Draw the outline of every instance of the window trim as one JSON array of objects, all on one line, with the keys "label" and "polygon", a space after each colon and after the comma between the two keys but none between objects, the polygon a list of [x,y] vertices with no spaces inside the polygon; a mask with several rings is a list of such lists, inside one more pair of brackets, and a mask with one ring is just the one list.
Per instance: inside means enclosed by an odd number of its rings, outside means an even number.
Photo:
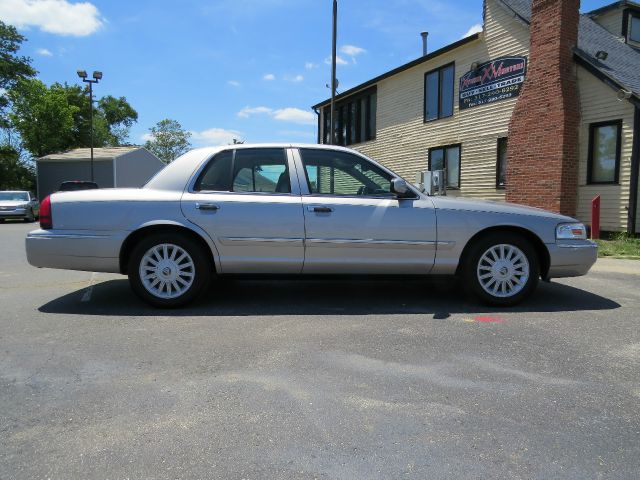
[{"label": "window trim", "polygon": [[[589,124],[589,134],[587,168],[587,185],[619,185],[622,142],[622,119],[617,120],[613,120],[593,123]],[[594,133],[597,128],[605,127],[608,126],[617,126],[616,145],[616,157],[614,177],[614,181],[597,181],[593,180],[593,169],[594,153],[593,149],[594,145]]]},{"label": "window trim", "polygon": [[503,141],[507,143],[507,156],[508,154],[508,136],[497,137],[496,148],[496,180],[495,189],[502,190],[506,189],[506,171],[505,174],[505,181],[503,185],[500,185],[499,181],[500,173],[500,143]]},{"label": "window trim", "polygon": [[[450,186],[446,185],[447,182],[445,178],[445,188],[448,190],[460,190],[461,188],[462,157],[462,143],[455,143],[436,147],[428,148],[428,168],[431,172],[432,168],[432,152],[436,150],[446,150],[450,148],[459,147],[459,158],[458,181],[458,186]],[[448,160],[445,152],[445,154],[443,159],[445,164],[445,171],[448,171]]]},{"label": "window trim", "polygon": [[[446,118],[450,118],[454,116],[455,112],[455,89],[456,81],[455,60],[426,72],[424,75],[423,96],[423,123],[427,123],[432,122]],[[438,114],[436,118],[432,119],[427,119],[427,76],[438,71]],[[442,72],[449,67],[453,67],[452,86],[453,84],[451,103],[451,115],[445,116],[441,116],[442,108]]]}]

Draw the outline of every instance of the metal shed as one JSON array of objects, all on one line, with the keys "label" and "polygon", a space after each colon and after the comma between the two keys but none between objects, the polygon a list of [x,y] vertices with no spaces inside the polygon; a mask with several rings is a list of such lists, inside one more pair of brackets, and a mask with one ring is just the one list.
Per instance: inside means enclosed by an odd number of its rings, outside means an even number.
[{"label": "metal shed", "polygon": [[[94,148],[94,180],[100,188],[127,187],[141,187],[165,165],[159,158],[144,148],[132,146],[123,147]],[[41,199],[57,190],[63,181],[77,180],[91,180],[90,148],[78,148],[67,152],[51,154],[37,159],[37,180],[38,194]]]}]

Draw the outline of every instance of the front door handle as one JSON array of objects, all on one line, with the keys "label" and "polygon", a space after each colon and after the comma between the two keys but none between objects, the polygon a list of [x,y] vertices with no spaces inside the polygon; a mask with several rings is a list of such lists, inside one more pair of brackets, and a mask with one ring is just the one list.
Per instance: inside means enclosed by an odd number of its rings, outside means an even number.
[{"label": "front door handle", "polygon": [[321,213],[329,213],[333,212],[333,208],[324,206],[314,206],[312,205],[307,207],[310,212]]},{"label": "front door handle", "polygon": [[212,211],[216,211],[220,209],[219,205],[214,204],[210,203],[195,203],[195,208],[199,210]]}]

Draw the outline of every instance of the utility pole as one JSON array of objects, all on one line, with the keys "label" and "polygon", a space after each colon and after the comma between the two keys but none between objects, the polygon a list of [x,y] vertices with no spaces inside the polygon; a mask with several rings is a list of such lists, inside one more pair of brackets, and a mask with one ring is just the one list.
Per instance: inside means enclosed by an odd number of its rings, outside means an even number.
[{"label": "utility pole", "polygon": [[335,144],[335,136],[336,132],[335,125],[336,116],[335,111],[335,99],[337,86],[336,75],[336,61],[337,53],[336,49],[337,31],[337,0],[333,0],[333,16],[332,39],[332,62],[331,85],[330,123],[330,143],[331,145]]}]

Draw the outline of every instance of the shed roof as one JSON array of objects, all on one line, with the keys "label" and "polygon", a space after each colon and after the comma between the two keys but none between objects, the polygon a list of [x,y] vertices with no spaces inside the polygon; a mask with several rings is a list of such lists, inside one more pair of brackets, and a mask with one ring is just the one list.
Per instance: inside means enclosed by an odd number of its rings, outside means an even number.
[{"label": "shed roof", "polygon": [[[91,159],[91,148],[77,148],[65,152],[49,154],[38,159],[40,161],[79,161]],[[123,146],[121,147],[114,147],[94,148],[94,160],[110,160],[134,151],[143,149],[142,147],[136,146]]]}]

